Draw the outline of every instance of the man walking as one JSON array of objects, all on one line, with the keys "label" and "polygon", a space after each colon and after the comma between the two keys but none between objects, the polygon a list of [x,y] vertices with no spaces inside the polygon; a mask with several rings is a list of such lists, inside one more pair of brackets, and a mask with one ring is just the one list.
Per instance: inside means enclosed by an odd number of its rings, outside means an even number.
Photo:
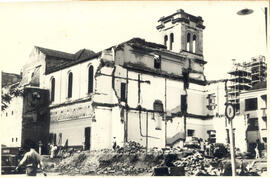
[{"label": "man walking", "polygon": [[255,159],[259,159],[260,157],[260,144],[259,140],[256,140],[255,154]]},{"label": "man walking", "polygon": [[[40,155],[36,152],[34,148],[35,148],[35,144],[33,143],[29,143],[29,145],[30,151],[26,153],[25,154],[23,158],[20,162],[16,168],[17,171],[20,166],[25,165],[26,167],[26,175],[29,176],[36,176],[37,172],[38,165],[40,165],[40,167],[43,171],[43,164]],[[45,172],[44,175],[46,176]]]}]

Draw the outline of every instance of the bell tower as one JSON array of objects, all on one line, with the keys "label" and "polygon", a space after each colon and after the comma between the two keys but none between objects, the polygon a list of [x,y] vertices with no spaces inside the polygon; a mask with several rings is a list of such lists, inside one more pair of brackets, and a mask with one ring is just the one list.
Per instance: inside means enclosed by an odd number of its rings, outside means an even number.
[{"label": "bell tower", "polygon": [[180,9],[177,12],[165,17],[161,17],[158,21],[159,25],[155,28],[157,28],[161,34],[161,44],[167,45],[167,49],[178,53],[190,53],[196,56],[203,56],[203,31],[205,27],[203,24],[203,19],[199,16],[197,17],[187,13],[184,10]]}]

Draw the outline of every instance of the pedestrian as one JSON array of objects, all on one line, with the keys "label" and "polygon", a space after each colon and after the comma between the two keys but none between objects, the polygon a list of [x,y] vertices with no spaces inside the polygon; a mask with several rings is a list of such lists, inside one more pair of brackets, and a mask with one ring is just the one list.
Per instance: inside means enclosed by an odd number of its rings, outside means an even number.
[{"label": "pedestrian", "polygon": [[[15,170],[18,171],[19,167],[23,165],[27,166],[26,167],[26,175],[29,176],[36,176],[38,167],[39,165],[42,171],[43,171],[43,167],[43,163],[41,157],[35,150],[36,145],[32,142],[33,143],[28,143],[28,146],[30,149],[31,150],[26,153],[25,154],[23,158],[18,165]],[[46,173],[44,172],[43,173],[46,177]]]},{"label": "pedestrian", "polygon": [[116,139],[116,137],[113,137],[113,143],[112,141],[113,145],[113,149],[116,150],[117,146]]},{"label": "pedestrian", "polygon": [[255,141],[258,143],[256,143],[255,152],[255,159],[259,159],[260,157],[259,144],[259,140]]},{"label": "pedestrian", "polygon": [[57,147],[55,144],[51,144],[50,147],[50,158],[54,158],[56,153]]}]

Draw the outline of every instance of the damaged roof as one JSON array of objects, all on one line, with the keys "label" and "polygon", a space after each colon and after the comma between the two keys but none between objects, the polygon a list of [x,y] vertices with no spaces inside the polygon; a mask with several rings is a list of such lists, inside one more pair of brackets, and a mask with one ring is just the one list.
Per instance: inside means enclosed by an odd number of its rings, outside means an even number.
[{"label": "damaged roof", "polygon": [[101,54],[101,52],[96,53],[80,52],[82,54],[77,56],[81,56],[77,58],[79,59],[77,59],[72,61],[67,61],[60,64],[62,65],[57,65],[49,68],[46,70],[46,74],[51,74],[49,73],[55,72],[59,70],[66,69],[64,68],[70,67],[74,65],[79,64],[79,63],[87,61],[100,56]]},{"label": "damaged roof", "polygon": [[[52,57],[52,58],[57,60],[61,59],[62,61],[61,60],[58,64],[51,66],[47,66],[46,69],[46,74],[48,74],[65,68],[93,58],[100,55],[100,53],[95,53],[94,51],[87,49],[82,49],[77,52],[74,54],[64,52],[50,49],[41,47],[35,46],[37,49],[47,56]],[[64,59],[64,63],[63,61]]]},{"label": "damaged roof", "polygon": [[59,58],[66,59],[74,60],[74,54],[72,54],[60,51],[50,49],[41,47],[35,46],[36,48],[47,56],[55,57]]},{"label": "damaged roof", "polygon": [[90,57],[91,57],[91,55],[95,54],[95,52],[91,50],[87,49],[82,49],[77,52],[74,54],[69,53],[55,50],[50,49],[36,46],[36,48],[47,56],[48,56],[64,59],[75,60],[84,59]]},{"label": "damaged roof", "polygon": [[144,41],[146,40],[139,38],[132,38],[132,39],[128,41],[123,43],[123,44],[126,43],[131,43],[140,45],[149,47],[159,49],[166,49],[168,48],[164,45],[156,43]]}]

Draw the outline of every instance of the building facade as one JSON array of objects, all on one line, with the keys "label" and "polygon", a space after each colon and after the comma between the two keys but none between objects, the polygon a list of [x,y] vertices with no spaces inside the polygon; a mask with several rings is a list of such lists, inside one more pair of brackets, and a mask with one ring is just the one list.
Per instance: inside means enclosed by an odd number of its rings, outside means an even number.
[{"label": "building facade", "polygon": [[[50,132],[56,143],[60,145],[79,146],[90,149],[112,148],[112,138],[116,136],[117,144],[122,145],[128,141],[136,141],[147,147],[162,147],[176,143],[189,137],[196,137],[207,139],[209,130],[214,130],[211,122],[212,112],[206,108],[208,94],[205,88],[206,82],[204,74],[204,60],[202,50],[202,32],[204,28],[201,17],[195,17],[181,10],[169,16],[160,19],[157,28],[161,33],[163,45],[147,42],[139,38],[135,38],[97,53],[90,58],[65,65],[47,72],[45,85],[49,87],[51,96],[50,113],[51,119]],[[198,106],[192,102],[197,100]],[[168,37],[168,42],[165,42]]]}]

